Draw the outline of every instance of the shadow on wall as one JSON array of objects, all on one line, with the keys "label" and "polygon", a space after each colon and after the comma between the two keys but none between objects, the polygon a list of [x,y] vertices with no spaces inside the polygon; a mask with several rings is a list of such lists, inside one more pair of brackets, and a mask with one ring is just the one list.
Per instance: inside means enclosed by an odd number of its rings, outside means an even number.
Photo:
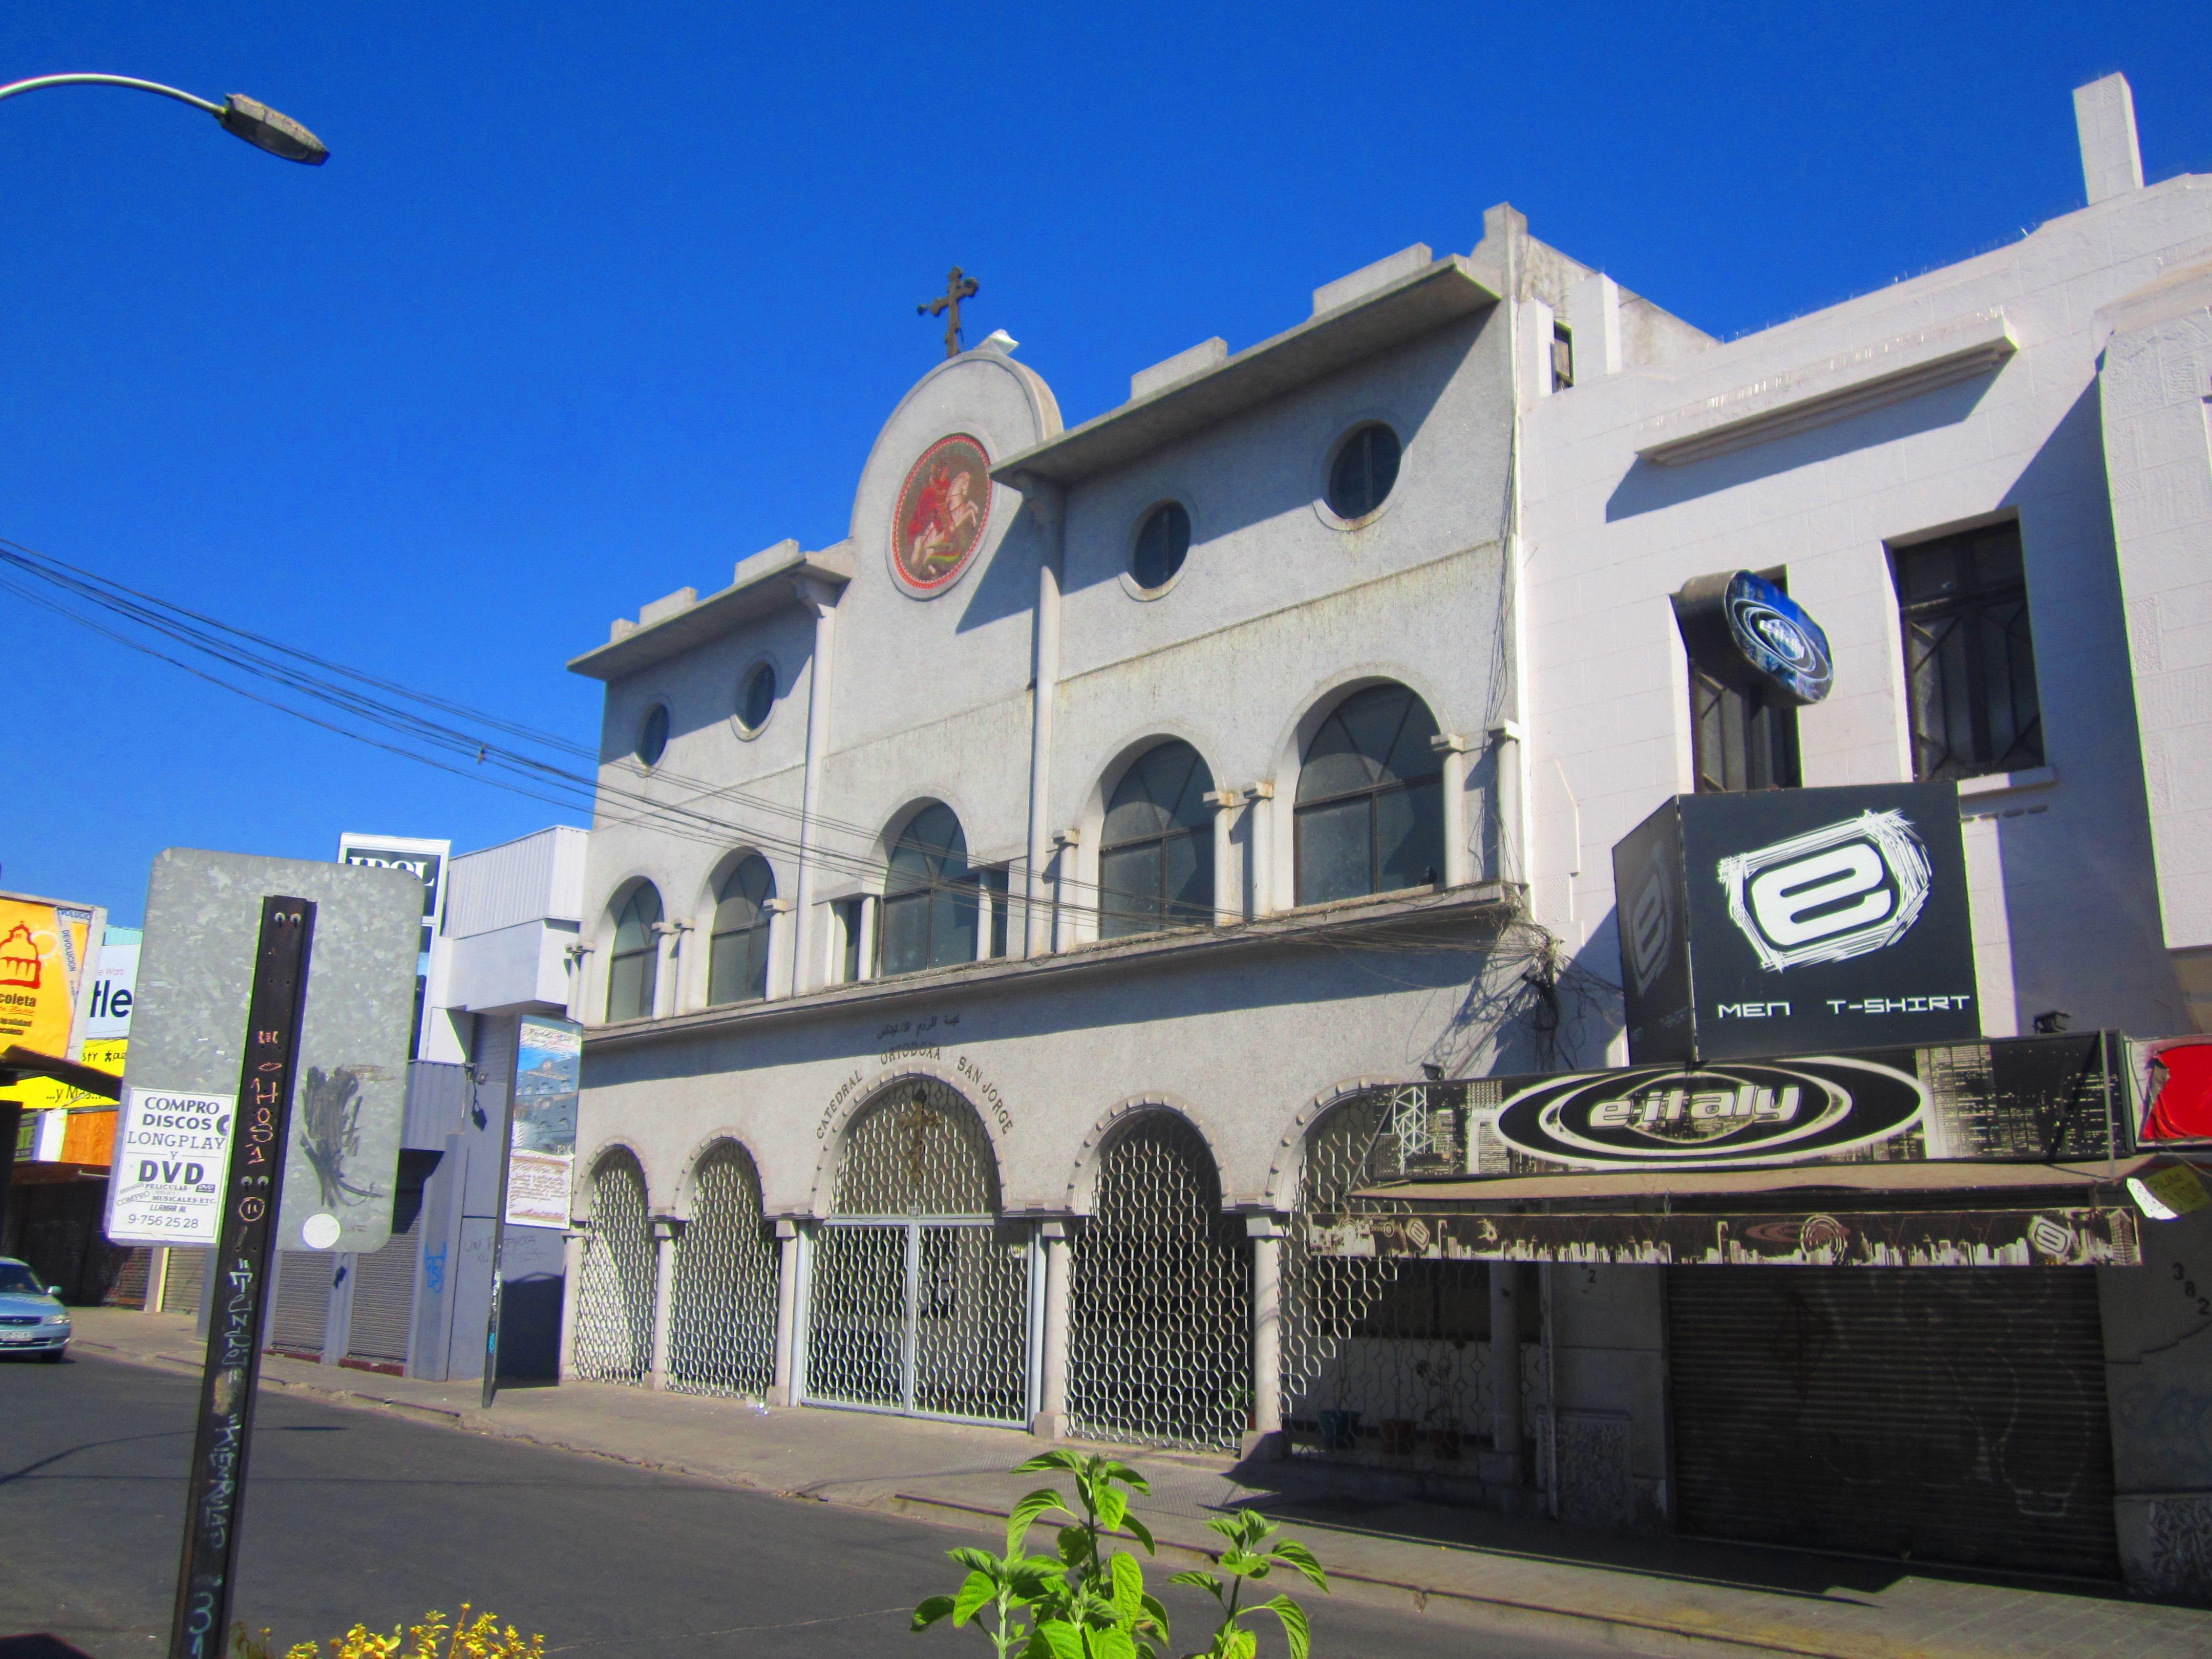
[{"label": "shadow on wall", "polygon": [[1817,428],[1706,459],[1665,467],[1637,459],[1607,502],[1607,521],[1616,522],[1846,454],[1966,421],[1994,383],[1994,375],[1984,375]]},{"label": "shadow on wall", "polygon": [[[1363,421],[1356,411],[1387,409],[1407,453],[1419,444],[1433,411],[1475,353],[1487,329],[1502,325],[1502,307],[1494,307],[1407,343],[1385,356],[1345,370],[1289,395],[1241,412],[1199,437],[1190,458],[1158,469],[1157,501],[1176,486],[1198,483],[1203,492],[1195,533],[1209,543],[1310,508],[1320,491],[1325,449]],[[1062,580],[1066,592],[1117,581],[1127,568],[1125,544],[1119,526],[1112,535],[1071,536]],[[1342,416],[1343,428],[1329,428],[1309,453],[1288,453],[1267,441],[1268,433],[1320,432],[1333,413]],[[1421,463],[1431,479],[1446,476],[1453,465],[1439,453]],[[1465,441],[1464,426],[1430,439],[1440,449]],[[1357,382],[1358,391],[1348,397],[1340,389]],[[1150,458],[1130,464],[1146,468]]]},{"label": "shadow on wall", "polygon": [[[2100,382],[2090,382],[2002,498],[2020,514],[2046,763],[2058,769],[2063,789],[2017,799],[1997,807],[1996,823],[2021,1030],[2043,1009],[2068,1009],[2077,1030],[2109,1024],[2144,1037],[2190,1031],[2187,1006],[2163,947],[2130,663],[2104,454]],[[2084,963],[2081,920],[2091,917],[2120,948],[2092,966]]]},{"label": "shadow on wall", "polygon": [[1547,949],[1547,935],[1530,922],[1509,923],[1426,1058],[1451,1077],[1527,1075],[1603,1066],[1608,1044],[1625,1025],[1625,1011],[1618,987],[1613,911],[1609,911],[1583,945],[1572,953]]}]

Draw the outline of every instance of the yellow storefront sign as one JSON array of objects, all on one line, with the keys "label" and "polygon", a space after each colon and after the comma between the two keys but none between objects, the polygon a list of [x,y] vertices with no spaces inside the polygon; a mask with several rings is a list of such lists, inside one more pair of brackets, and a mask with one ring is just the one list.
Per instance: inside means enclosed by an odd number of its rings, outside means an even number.
[{"label": "yellow storefront sign", "polygon": [[[90,1094],[54,1079],[33,1078],[0,1090],[0,1100],[19,1103],[26,1112],[88,1107],[113,1107],[112,1099]],[[123,1072],[128,1039],[87,1039],[83,1045],[82,1063],[119,1077]]]},{"label": "yellow storefront sign", "polygon": [[66,1056],[73,1027],[76,998],[91,941],[91,909],[0,895],[0,1048],[18,1045],[52,1056]]}]

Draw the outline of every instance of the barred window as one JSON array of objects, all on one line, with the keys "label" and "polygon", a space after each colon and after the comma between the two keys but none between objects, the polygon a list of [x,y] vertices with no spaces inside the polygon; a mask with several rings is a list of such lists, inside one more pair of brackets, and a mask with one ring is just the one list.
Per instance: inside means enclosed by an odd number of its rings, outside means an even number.
[{"label": "barred window", "polygon": [[1955,779],[2041,766],[2045,757],[2031,626],[2018,524],[2008,522],[1893,551],[1906,666],[1915,776],[1926,781]]},{"label": "barred window", "polygon": [[1801,780],[1795,708],[1763,696],[1748,696],[1725,684],[1692,661],[1690,672],[1693,763],[1696,793],[1717,793],[1799,787]]}]

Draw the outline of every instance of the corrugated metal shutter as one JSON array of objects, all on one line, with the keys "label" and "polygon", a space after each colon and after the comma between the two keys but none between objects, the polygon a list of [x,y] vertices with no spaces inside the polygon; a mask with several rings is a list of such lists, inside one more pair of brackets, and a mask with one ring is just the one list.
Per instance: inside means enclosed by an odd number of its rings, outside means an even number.
[{"label": "corrugated metal shutter", "polygon": [[2112,1462],[2095,1274],[2066,1268],[1929,1269],[1678,1267],[1668,1270],[1669,1362],[1679,1527],[1694,1534],[1894,1557],[2111,1577],[2118,1575]]},{"label": "corrugated metal shutter", "polygon": [[162,1312],[192,1314],[198,1312],[210,1251],[205,1249],[170,1247],[167,1268],[163,1285]]},{"label": "corrugated metal shutter", "polygon": [[323,1355],[330,1300],[334,1285],[336,1256],[327,1252],[282,1251],[268,1342],[271,1349],[319,1359]]},{"label": "corrugated metal shutter", "polygon": [[421,1188],[401,1191],[395,1202],[394,1227],[388,1241],[379,1251],[355,1257],[352,1301],[346,1358],[381,1365],[404,1366],[407,1359],[422,1211]]},{"label": "corrugated metal shutter", "polygon": [[107,1304],[143,1308],[148,1287],[152,1251],[152,1247],[131,1247],[125,1254],[115,1279],[107,1293]]}]

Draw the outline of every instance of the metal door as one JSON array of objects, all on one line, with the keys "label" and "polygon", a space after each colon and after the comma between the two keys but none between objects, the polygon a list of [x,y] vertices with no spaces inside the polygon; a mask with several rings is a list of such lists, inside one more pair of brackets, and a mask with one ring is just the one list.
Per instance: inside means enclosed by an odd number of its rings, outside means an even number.
[{"label": "metal door", "polygon": [[1705,1535],[1893,1557],[2114,1577],[2117,1574],[2112,1468],[2095,1273],[2074,1268],[1923,1269],[1699,1267],[1668,1269],[1669,1365],[1680,1528]]},{"label": "metal door", "polygon": [[1024,1425],[1035,1411],[1032,1392],[1036,1251],[1030,1239],[1006,1240],[996,1223],[988,1218],[934,1218],[906,1221],[825,1222],[809,1242],[805,1271],[809,1311],[804,1398],[808,1402],[997,1425]]},{"label": "metal door", "polygon": [[952,1088],[932,1079],[896,1084],[857,1115],[844,1139],[833,1197],[837,1213],[802,1242],[800,1302],[805,1312],[800,1397],[812,1403],[994,1424],[1024,1425],[1036,1410],[1033,1382],[1041,1322],[1037,1252],[1026,1228],[1014,1232],[997,1222],[996,1163],[974,1109]]}]

